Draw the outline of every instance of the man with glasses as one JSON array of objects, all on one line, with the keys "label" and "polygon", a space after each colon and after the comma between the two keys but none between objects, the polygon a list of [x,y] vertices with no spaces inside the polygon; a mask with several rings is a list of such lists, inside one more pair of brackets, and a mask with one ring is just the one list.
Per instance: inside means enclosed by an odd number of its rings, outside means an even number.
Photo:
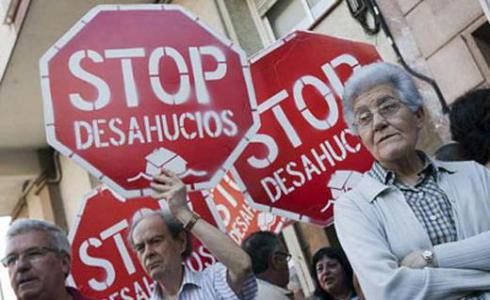
[{"label": "man with glasses", "polygon": [[242,247],[250,256],[252,260],[252,269],[257,278],[258,288],[258,300],[268,300],[275,299],[280,300],[299,299],[288,289],[289,277],[289,273],[288,262],[291,258],[284,245],[277,235],[268,231],[260,231],[251,234],[242,242]]},{"label": "man with glasses", "polygon": [[[224,300],[251,300],[256,298],[257,285],[252,271],[250,257],[226,235],[191,211],[187,205],[186,188],[184,184],[175,173],[168,170],[164,170],[154,177],[150,187],[154,190],[153,198],[167,200],[168,209],[159,211],[143,210],[138,211],[133,218],[128,234],[128,239],[146,273],[155,281],[155,287],[151,299],[156,300],[168,299],[193,300],[219,299]],[[194,272],[183,263],[191,253],[192,247],[190,238],[191,234],[202,242],[212,255],[219,261],[201,272]]]},{"label": "man with glasses", "polygon": [[21,300],[33,299],[40,300],[88,300],[92,299],[82,295],[79,291],[74,288],[65,286],[65,280],[70,271],[71,259],[70,245],[63,230],[57,226],[44,221],[24,219],[20,219],[13,222],[7,231],[6,240],[6,255],[1,261],[4,266],[8,269],[11,285],[18,299]]}]

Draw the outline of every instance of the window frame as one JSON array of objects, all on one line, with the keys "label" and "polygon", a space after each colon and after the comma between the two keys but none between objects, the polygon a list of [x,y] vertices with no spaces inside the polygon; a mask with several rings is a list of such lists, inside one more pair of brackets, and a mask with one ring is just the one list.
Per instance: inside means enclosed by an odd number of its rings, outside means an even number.
[{"label": "window frame", "polygon": [[15,45],[19,36],[20,31],[28,10],[31,0],[0,0],[1,11],[2,15],[0,15],[0,37],[5,44],[3,46],[0,59],[0,84],[2,81],[4,76],[11,56],[14,50]]},{"label": "window frame", "polygon": [[[322,0],[313,7],[309,7],[307,0],[293,0],[296,1],[300,1],[301,5],[304,9],[306,17],[302,20],[286,33],[286,35],[296,30],[310,30],[318,21],[324,17],[324,15],[334,8],[341,0]],[[263,43],[267,46],[279,39],[283,38],[283,36],[276,37],[272,26],[267,16],[268,13],[274,6],[269,7],[262,15],[258,12],[258,8],[256,6],[255,0],[247,0],[252,13],[252,16],[259,30],[259,34]]]},{"label": "window frame", "polygon": [[473,35],[473,33],[481,27],[489,22],[486,16],[482,15],[481,17],[477,19],[460,34],[460,35],[474,59],[475,63],[481,74],[484,82],[480,82],[475,88],[478,86],[490,86],[490,65],[485,58],[480,48],[477,44]]}]

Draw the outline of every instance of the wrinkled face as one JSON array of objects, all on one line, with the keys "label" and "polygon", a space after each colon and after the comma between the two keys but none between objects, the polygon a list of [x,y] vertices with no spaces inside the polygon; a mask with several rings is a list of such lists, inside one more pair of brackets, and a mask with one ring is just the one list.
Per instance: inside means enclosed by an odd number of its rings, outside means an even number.
[{"label": "wrinkled face", "polygon": [[65,283],[65,274],[68,274],[70,267],[70,258],[66,255],[62,255],[54,251],[45,250],[54,248],[48,235],[42,231],[32,231],[17,235],[7,241],[6,252],[6,257],[19,255],[17,260],[8,269],[11,285],[16,295],[20,300],[29,299],[54,299],[58,297],[60,291],[64,291]]},{"label": "wrinkled face", "polygon": [[328,293],[332,293],[332,291],[338,291],[343,289],[347,287],[347,283],[346,276],[345,272],[341,264],[337,259],[331,258],[325,256],[316,263],[315,267],[315,271],[320,287]]},{"label": "wrinkled face", "polygon": [[386,84],[384,85],[379,85],[358,96],[354,101],[353,110],[360,137],[364,145],[377,161],[384,165],[398,161],[406,157],[414,151],[418,138],[419,131],[422,127],[424,115],[423,108],[414,113],[404,104],[400,100],[392,85]]},{"label": "wrinkled face", "polygon": [[141,264],[149,276],[154,280],[159,280],[166,276],[175,274],[181,266],[182,262],[181,254],[185,249],[185,237],[181,237],[174,239],[171,235],[165,222],[158,216],[149,216],[140,221],[133,230],[132,237],[136,253]]}]

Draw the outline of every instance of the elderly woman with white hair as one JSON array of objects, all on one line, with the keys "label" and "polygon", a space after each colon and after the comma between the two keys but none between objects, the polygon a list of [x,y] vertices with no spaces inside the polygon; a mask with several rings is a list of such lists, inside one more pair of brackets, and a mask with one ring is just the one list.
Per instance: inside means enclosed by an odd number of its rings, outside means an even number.
[{"label": "elderly woman with white hair", "polygon": [[373,166],[363,177],[355,188],[343,195],[335,204],[335,226],[340,241],[352,265],[367,299],[461,299],[490,299],[490,170],[474,162],[444,162],[431,159],[423,152],[415,149],[425,116],[421,97],[408,73],[399,67],[388,63],[376,63],[360,68],[346,83],[343,97],[344,117],[352,132],[359,135],[363,144],[376,160]]}]

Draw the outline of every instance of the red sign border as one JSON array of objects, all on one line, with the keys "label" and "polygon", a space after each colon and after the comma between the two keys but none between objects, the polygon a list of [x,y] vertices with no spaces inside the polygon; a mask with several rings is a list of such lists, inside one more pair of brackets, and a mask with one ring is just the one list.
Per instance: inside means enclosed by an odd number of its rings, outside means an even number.
[{"label": "red sign border", "polygon": [[[214,201],[214,197],[213,192],[209,191],[203,191],[202,195],[210,211],[214,218],[219,230],[226,234],[228,236],[230,236],[226,226],[221,217]],[[255,206],[255,204],[247,191],[244,188],[243,182],[239,181],[235,176],[237,175],[236,169],[233,167],[230,171],[235,178],[231,180],[236,183],[240,189],[240,193],[242,193],[245,201],[247,205],[256,210],[270,213],[274,215],[283,216],[278,212],[274,211],[274,214],[269,207],[260,205]],[[281,226],[276,226],[273,231],[273,233],[278,234],[285,228],[284,224]],[[288,214],[290,212],[284,211]],[[287,222],[287,218],[285,221]]]},{"label": "red sign border", "polygon": [[[126,199],[106,186],[104,184],[93,189],[89,192],[84,195],[80,204],[75,220],[68,233],[67,237],[70,245],[72,245],[76,234],[82,219],[85,208],[89,200],[96,196],[97,194],[106,192],[106,191],[110,192],[113,197],[120,202],[125,203],[132,200],[130,199]],[[67,283],[71,286],[77,287],[78,286],[71,272],[67,278]],[[155,199],[155,202],[158,202],[160,209],[166,206],[165,200],[159,200]]]},{"label": "red sign border", "polygon": [[227,172],[232,168],[234,163],[238,158],[260,127],[260,119],[249,65],[249,61],[245,52],[235,43],[216,33],[197,16],[192,14],[181,7],[177,5],[167,4],[137,4],[133,5],[97,5],[88,12],[59,39],[53,44],[39,60],[40,80],[42,93],[44,113],[44,123],[47,141],[52,146],[63,155],[70,158],[99,180],[108,185],[112,190],[126,198],[141,197],[151,195],[152,191],[150,188],[135,189],[129,190],[124,189],[94,166],[56,139],[55,128],[55,116],[54,116],[49,77],[49,62],[57,53],[62,48],[72,39],[98,14],[103,11],[154,10],[170,10],[179,11],[193,21],[196,22],[210,34],[239,55],[242,65],[242,69],[249,97],[252,113],[253,124],[248,130],[217,172],[212,177],[209,181],[188,185],[189,190],[203,190],[210,189],[217,185]]},{"label": "red sign border", "polygon": [[[245,196],[246,201],[252,208],[263,211],[289,219],[323,227],[327,227],[334,224],[334,217],[328,218],[330,219],[320,221],[312,218],[304,214],[296,213],[286,210],[254,202],[250,194],[239,173],[234,166],[230,171],[235,180],[242,190],[242,192]],[[249,60],[252,65],[254,63],[283,45],[292,39],[296,37],[297,33],[302,33],[300,32],[323,36],[317,32],[305,30],[296,30],[277,40],[265,48],[253,55]],[[327,205],[328,208],[336,203],[333,199],[329,199]],[[356,41],[356,42],[370,45],[374,47],[374,45],[364,42],[360,42]],[[259,115],[260,113],[260,106],[259,108]]]}]

